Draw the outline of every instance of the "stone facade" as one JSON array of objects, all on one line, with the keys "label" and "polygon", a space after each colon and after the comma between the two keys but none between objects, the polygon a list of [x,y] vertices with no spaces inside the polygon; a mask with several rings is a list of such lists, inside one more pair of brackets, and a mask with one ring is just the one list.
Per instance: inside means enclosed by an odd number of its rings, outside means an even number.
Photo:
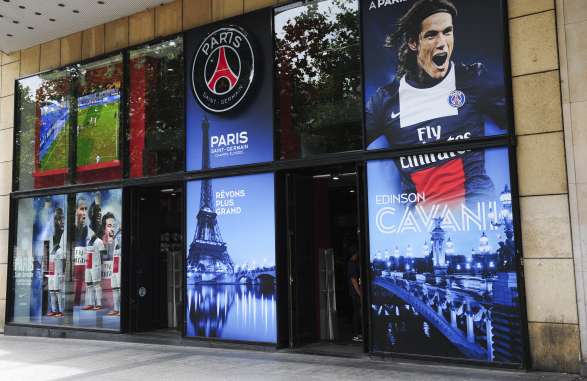
[{"label": "stone facade", "polygon": [[[579,372],[582,358],[587,358],[587,313],[585,302],[587,260],[582,260],[587,253],[587,167],[587,97],[587,40],[583,37],[587,32],[587,7],[583,0],[508,0],[512,77],[517,141],[517,152],[524,258],[524,270],[531,364],[534,369]],[[0,108],[0,332],[3,328],[6,293],[9,194],[11,190],[14,82],[17,77],[68,64],[214,21],[285,1],[268,0],[177,0],[174,2],[8,55],[1,55]]]}]

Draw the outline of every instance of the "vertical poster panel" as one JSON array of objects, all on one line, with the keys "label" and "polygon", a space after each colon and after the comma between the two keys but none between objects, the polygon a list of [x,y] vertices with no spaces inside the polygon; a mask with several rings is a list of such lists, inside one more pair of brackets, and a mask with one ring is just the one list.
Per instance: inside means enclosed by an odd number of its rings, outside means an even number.
[{"label": "vertical poster panel", "polygon": [[416,0],[386,1],[362,1],[363,51],[365,102],[366,145],[369,149],[398,148],[429,143],[464,140],[506,134],[510,126],[507,93],[506,61],[503,0]]},{"label": "vertical poster panel", "polygon": [[186,80],[186,167],[188,171],[265,162],[273,160],[273,75],[271,13],[271,9],[264,9],[207,26],[191,30],[185,34]]},{"label": "vertical poster panel", "polygon": [[16,245],[14,251],[14,308],[13,321],[17,322],[56,325],[67,324],[71,319],[71,311],[66,299],[67,277],[67,269],[66,260],[69,255],[66,244],[67,240],[66,232],[67,220],[67,199],[65,195],[56,195],[39,198],[25,199],[19,201],[18,222]]},{"label": "vertical poster panel", "polygon": [[275,261],[274,174],[256,174],[243,176],[192,181],[187,184],[187,273],[186,335],[231,340],[276,343],[276,284]]},{"label": "vertical poster panel", "polygon": [[[461,358],[488,362],[521,363],[523,351],[514,222],[507,147],[482,150],[420,155],[368,162],[369,231],[371,278],[371,309],[373,350],[378,351]],[[443,156],[454,156],[447,163],[453,169],[445,170],[446,165],[432,164],[426,170],[426,182],[433,185],[423,190],[400,170],[403,161],[414,160],[416,156],[426,159]]]},{"label": "vertical poster panel", "polygon": [[103,328],[116,330],[120,328],[121,249],[122,237],[122,189],[110,189],[76,194],[75,202],[73,247],[72,284],[73,325],[91,328]]}]

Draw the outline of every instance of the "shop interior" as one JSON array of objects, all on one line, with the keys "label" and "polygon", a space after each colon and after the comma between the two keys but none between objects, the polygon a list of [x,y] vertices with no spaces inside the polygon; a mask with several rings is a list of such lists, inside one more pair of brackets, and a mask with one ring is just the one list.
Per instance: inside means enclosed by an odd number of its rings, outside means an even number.
[{"label": "shop interior", "polygon": [[349,274],[349,261],[353,253],[358,253],[357,266],[361,263],[360,257],[357,176],[355,164],[344,166],[315,168],[286,175],[289,265],[290,285],[290,346],[303,351],[358,354],[363,353],[362,331],[360,322],[353,327],[353,302],[350,289],[352,285]]},{"label": "shop interior", "polygon": [[183,288],[183,239],[181,235],[183,218],[182,207],[183,201],[182,186],[176,185],[135,189],[131,194],[134,213],[133,234],[131,242],[132,249],[133,275],[130,283],[132,332],[145,332],[167,336],[171,335],[180,336],[183,316],[182,310]]}]

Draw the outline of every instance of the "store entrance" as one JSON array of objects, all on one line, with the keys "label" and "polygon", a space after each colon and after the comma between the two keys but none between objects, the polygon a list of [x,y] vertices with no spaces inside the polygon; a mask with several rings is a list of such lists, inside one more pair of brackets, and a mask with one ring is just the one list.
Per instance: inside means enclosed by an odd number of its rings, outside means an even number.
[{"label": "store entrance", "polygon": [[342,166],[315,168],[286,174],[287,245],[288,251],[290,318],[289,346],[307,351],[346,354],[359,354],[364,352],[363,330],[361,322],[362,300],[354,289],[352,278],[357,282],[356,288],[360,290],[360,266],[362,259],[360,239],[359,199],[359,176],[355,164]]},{"label": "store entrance", "polygon": [[183,241],[182,236],[183,206],[183,191],[179,183],[160,187],[136,188],[131,191],[132,217],[131,257],[132,265],[132,273],[129,292],[131,305],[130,322],[132,332],[148,332],[162,334],[180,335],[183,323],[183,314],[181,309],[183,297]]}]

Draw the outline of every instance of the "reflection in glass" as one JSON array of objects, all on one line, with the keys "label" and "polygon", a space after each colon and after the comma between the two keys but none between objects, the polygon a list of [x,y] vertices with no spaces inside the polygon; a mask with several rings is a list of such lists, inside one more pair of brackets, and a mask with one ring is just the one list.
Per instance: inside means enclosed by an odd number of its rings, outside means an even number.
[{"label": "reflection in glass", "polygon": [[71,101],[70,92],[71,76],[67,69],[29,77],[18,81],[16,88],[17,113],[16,140],[18,148],[18,165],[17,178],[19,190],[63,185],[66,181],[68,173],[68,166]]},{"label": "reflection in glass", "polygon": [[275,15],[275,27],[276,63],[278,92],[276,101],[280,152],[280,159],[302,158],[320,154],[360,149],[362,140],[361,121],[360,43],[358,2],[353,0],[327,0],[289,9]]},{"label": "reflection in glass", "polygon": [[77,67],[78,74],[77,93],[77,135],[76,152],[77,182],[82,183],[116,179],[121,177],[119,133],[120,123],[121,87],[123,79],[122,55],[118,55],[114,57]]},{"label": "reflection in glass", "polygon": [[130,52],[130,83],[129,116],[130,129],[128,138],[130,143],[130,177],[149,176],[183,170],[184,145],[183,78],[183,46],[182,37],[171,40],[139,49]]}]

